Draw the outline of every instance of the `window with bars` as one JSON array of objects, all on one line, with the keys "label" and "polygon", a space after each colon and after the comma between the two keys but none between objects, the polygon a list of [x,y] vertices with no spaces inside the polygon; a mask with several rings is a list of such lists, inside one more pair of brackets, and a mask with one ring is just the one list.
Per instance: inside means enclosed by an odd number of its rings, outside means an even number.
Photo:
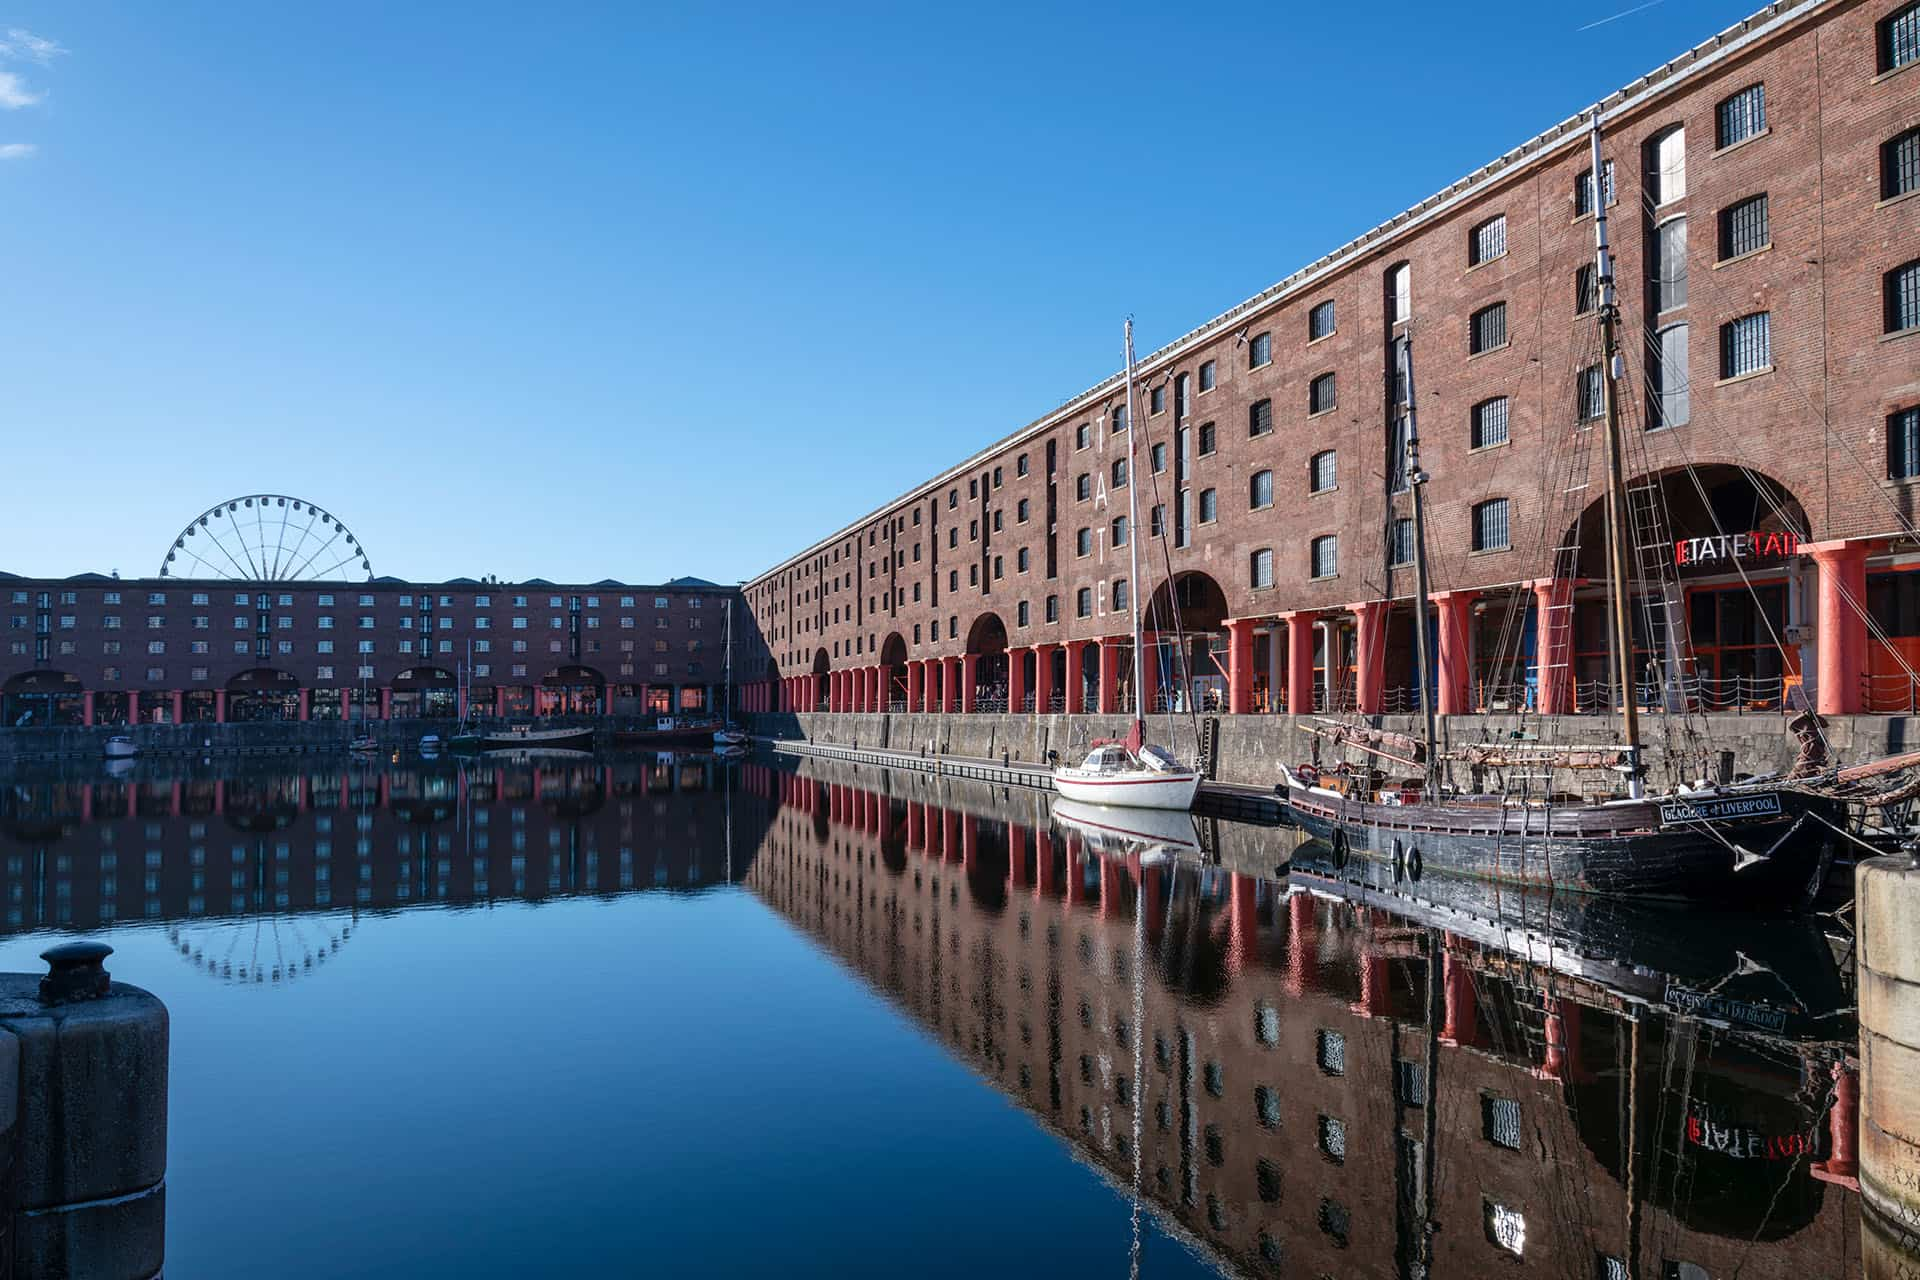
[{"label": "window with bars", "polygon": [[1076,554],[1080,557],[1085,557],[1091,555],[1093,548],[1092,531],[1088,528],[1082,528],[1076,531]]},{"label": "window with bars", "polygon": [[1318,1144],[1323,1157],[1334,1163],[1343,1163],[1346,1155],[1346,1129],[1343,1121],[1326,1115],[1320,1115],[1317,1120]]},{"label": "window with bars", "polygon": [[1110,523],[1110,542],[1113,547],[1118,548],[1127,545],[1129,530],[1128,518],[1124,516],[1118,516]]},{"label": "window with bars", "polygon": [[1503,396],[1489,399],[1474,406],[1471,412],[1470,447],[1476,449],[1507,443],[1509,439],[1509,399]]},{"label": "window with bars", "polygon": [[1600,418],[1604,411],[1602,372],[1599,363],[1581,369],[1576,377],[1576,413],[1580,421],[1589,421]]},{"label": "window with bars", "polygon": [[1652,358],[1648,363],[1647,376],[1652,413],[1649,429],[1683,425],[1690,419],[1690,382],[1688,368],[1688,325],[1682,323],[1663,327],[1651,336]]},{"label": "window with bars", "polygon": [[1201,491],[1198,506],[1199,514],[1198,518],[1201,523],[1213,523],[1217,518],[1217,495],[1214,489],[1209,488]]},{"label": "window with bars", "polygon": [[1272,408],[1270,399],[1262,399],[1251,404],[1248,411],[1249,437],[1258,437],[1269,433],[1273,430]]},{"label": "window with bars", "polygon": [[[1581,172],[1576,181],[1574,195],[1575,216],[1589,215],[1594,212],[1593,170],[1589,168]],[[1602,162],[1602,183],[1606,204],[1611,205],[1615,200],[1614,169],[1611,159]]]},{"label": "window with bars", "polygon": [[1505,498],[1493,498],[1477,504],[1472,508],[1472,550],[1479,552],[1503,550],[1510,548],[1509,500]]},{"label": "window with bars", "polygon": [[1157,474],[1166,471],[1168,454],[1166,442],[1160,442],[1152,445],[1149,451],[1150,466],[1153,473]]},{"label": "window with bars", "polygon": [[1500,214],[1474,227],[1470,235],[1469,252],[1470,265],[1478,265],[1503,256],[1506,252],[1506,224],[1504,214]]},{"label": "window with bars", "polygon": [[1412,564],[1414,560],[1414,521],[1409,517],[1400,517],[1394,521],[1391,532],[1389,546],[1389,563],[1393,568]]},{"label": "window with bars", "polygon": [[1920,258],[1902,265],[1887,273],[1884,282],[1885,308],[1885,332],[1892,333],[1920,327]]},{"label": "window with bars", "polygon": [[1426,1077],[1424,1067],[1419,1063],[1396,1059],[1394,1064],[1397,1095],[1402,1103],[1410,1107],[1423,1107],[1426,1103]]},{"label": "window with bars", "polygon": [[1092,590],[1088,587],[1081,587],[1076,594],[1076,610],[1078,618],[1086,618],[1092,615]]},{"label": "window with bars", "polygon": [[1317,579],[1331,578],[1337,576],[1337,535],[1327,534],[1313,538],[1310,544],[1310,569],[1311,577]]},{"label": "window with bars", "polygon": [[1770,313],[1761,312],[1732,320],[1721,327],[1721,378],[1726,379],[1760,371],[1770,367]]},{"label": "window with bars", "polygon": [[1906,5],[1880,21],[1877,28],[1878,40],[1878,71],[1883,74],[1920,61],[1920,3]]},{"label": "window with bars", "polygon": [[1207,456],[1213,454],[1217,447],[1217,434],[1215,424],[1211,422],[1202,423],[1198,432],[1198,455]]},{"label": "window with bars", "polygon": [[1252,552],[1250,558],[1250,585],[1256,589],[1272,587],[1274,581],[1274,562],[1273,551],[1267,547]]},{"label": "window with bars", "polygon": [[1316,377],[1311,381],[1309,389],[1309,414],[1323,413],[1332,409],[1336,406],[1336,374],[1329,372]]},{"label": "window with bars", "polygon": [[1764,84],[1753,84],[1719,102],[1716,111],[1717,148],[1723,149],[1757,135],[1766,130]]},{"label": "window with bars", "polygon": [[1260,368],[1271,362],[1271,334],[1262,332],[1249,340],[1249,368]]},{"label": "window with bars", "polygon": [[1686,217],[1675,217],[1660,223],[1655,229],[1656,246],[1650,265],[1654,308],[1656,314],[1686,306],[1688,289],[1687,222]]},{"label": "window with bars", "polygon": [[1110,469],[1110,487],[1115,490],[1128,486],[1128,467],[1126,458],[1114,460]]},{"label": "window with bars", "polygon": [[1262,470],[1254,473],[1249,479],[1249,509],[1259,509],[1271,506],[1273,501],[1272,471]]},{"label": "window with bars", "polygon": [[1506,304],[1502,301],[1490,305],[1474,313],[1470,321],[1470,353],[1478,354],[1505,346],[1508,342]]},{"label": "window with bars", "polygon": [[1719,213],[1719,259],[1723,261],[1755,252],[1768,246],[1770,242],[1768,194],[1761,193],[1736,202]]},{"label": "window with bars", "polygon": [[1330,299],[1321,302],[1313,307],[1309,313],[1309,341],[1316,340],[1335,333],[1335,302]]},{"label": "window with bars", "polygon": [[1911,406],[1889,415],[1886,424],[1888,475],[1894,479],[1905,479],[1920,476],[1920,406]]},{"label": "window with bars", "polygon": [[1489,1094],[1482,1096],[1483,1137],[1490,1143],[1512,1150],[1521,1149],[1523,1139],[1520,1106],[1515,1100]]},{"label": "window with bars", "polygon": [[1316,493],[1326,492],[1335,488],[1337,483],[1337,455],[1335,450],[1325,450],[1313,455],[1309,463],[1310,481],[1310,491]]},{"label": "window with bars", "polygon": [[1891,199],[1920,190],[1920,126],[1901,134],[1883,144],[1881,151],[1881,183],[1883,199]]},{"label": "window with bars", "polygon": [[1387,459],[1389,491],[1396,494],[1408,491],[1407,444],[1407,419],[1405,413],[1396,413],[1390,425],[1389,451]]},{"label": "window with bars", "polygon": [[1165,410],[1166,402],[1166,388],[1163,384],[1152,388],[1149,392],[1150,413],[1157,415]]},{"label": "window with bars", "polygon": [[1576,269],[1574,284],[1575,302],[1575,315],[1583,315],[1594,311],[1598,305],[1597,267],[1589,262]]},{"label": "window with bars", "polygon": [[1125,579],[1116,579],[1112,585],[1112,608],[1117,611],[1124,610],[1129,607],[1128,584]]}]

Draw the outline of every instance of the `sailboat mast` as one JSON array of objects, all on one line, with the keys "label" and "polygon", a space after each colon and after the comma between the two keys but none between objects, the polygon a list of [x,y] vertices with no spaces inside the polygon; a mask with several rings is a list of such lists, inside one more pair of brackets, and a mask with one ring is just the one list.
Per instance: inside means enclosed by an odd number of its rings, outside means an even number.
[{"label": "sailboat mast", "polygon": [[1127,433],[1128,542],[1130,554],[1130,577],[1128,594],[1132,645],[1136,738],[1144,744],[1144,719],[1148,709],[1143,705],[1144,689],[1144,661],[1139,606],[1139,532],[1137,522],[1137,492],[1134,443],[1136,431],[1133,326],[1130,316],[1125,323],[1126,397]]},{"label": "sailboat mast", "polygon": [[722,714],[731,722],[733,708],[731,659],[732,655],[731,610],[731,597],[724,604],[725,648],[725,703]]},{"label": "sailboat mast", "polygon": [[[1596,277],[1602,356],[1601,390],[1606,436],[1607,478],[1606,494],[1609,622],[1615,661],[1615,681],[1620,691],[1623,735],[1627,758],[1629,795],[1637,798],[1644,793],[1640,767],[1641,750],[1633,669],[1633,647],[1629,616],[1628,533],[1617,386],[1621,362],[1617,333],[1618,311],[1609,239],[1600,118],[1596,110],[1590,132],[1591,173],[1596,243]],[[1543,643],[1541,662],[1542,676],[1553,655]]]},{"label": "sailboat mast", "polygon": [[1426,477],[1420,465],[1417,414],[1411,347],[1412,336],[1410,330],[1401,341],[1399,370],[1405,413],[1405,467],[1412,502],[1416,588],[1415,645],[1419,674],[1418,685],[1425,743],[1425,792],[1430,795],[1434,789],[1437,765],[1437,725],[1429,638],[1430,582],[1426,537],[1424,491]]}]

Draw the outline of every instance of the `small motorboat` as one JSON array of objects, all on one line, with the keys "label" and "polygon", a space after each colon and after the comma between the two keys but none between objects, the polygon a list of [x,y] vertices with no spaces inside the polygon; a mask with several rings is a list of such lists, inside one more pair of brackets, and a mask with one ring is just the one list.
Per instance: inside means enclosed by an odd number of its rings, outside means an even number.
[{"label": "small motorboat", "polygon": [[614,733],[615,744],[623,746],[709,748],[718,741],[715,725],[709,720],[695,720],[659,715],[651,726],[632,730],[619,730]]},{"label": "small motorboat", "polygon": [[108,738],[104,745],[104,756],[110,760],[129,759],[139,754],[139,747],[130,735],[117,734]]},{"label": "small motorboat", "polygon": [[374,754],[380,750],[380,744],[372,735],[363,733],[351,739],[348,745],[348,750],[357,754]]},{"label": "small motorboat", "polygon": [[538,729],[529,723],[510,725],[505,731],[463,733],[455,735],[447,744],[455,751],[494,751],[536,748],[590,751],[593,746],[594,731],[591,727]]},{"label": "small motorboat", "polygon": [[728,723],[713,732],[713,742],[716,748],[733,747],[746,747],[750,736],[742,729],[732,723]]}]

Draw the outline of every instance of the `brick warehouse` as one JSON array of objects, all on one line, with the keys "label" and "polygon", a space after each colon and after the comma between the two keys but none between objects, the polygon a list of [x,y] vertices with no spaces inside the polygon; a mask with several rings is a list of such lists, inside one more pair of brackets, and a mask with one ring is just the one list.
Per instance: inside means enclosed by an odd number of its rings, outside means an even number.
[{"label": "brick warehouse", "polygon": [[[515,583],[459,579],[434,585],[381,577],[363,582],[248,583],[160,578],[125,580],[92,573],[63,579],[28,579],[0,572],[7,648],[0,654],[4,723],[12,727],[454,717],[464,715],[628,715],[717,709],[722,698],[727,613],[738,591],[692,577],[663,585]],[[734,662],[764,667],[765,657],[742,610],[734,609]]]},{"label": "brick warehouse", "polygon": [[[1128,475],[1123,378],[1118,374],[756,577],[744,595],[773,661],[743,697],[754,710],[1117,711],[1131,706],[1125,484],[1138,481],[1141,518],[1167,537],[1150,555],[1148,705],[1205,705],[1233,712],[1406,711],[1416,696],[1396,362],[1400,343],[1413,344],[1436,602],[1439,708],[1448,714],[1531,705],[1550,712],[1603,711],[1613,702],[1600,606],[1597,467],[1585,488],[1598,379],[1589,111],[1561,124],[1140,361],[1138,475]],[[1805,696],[1827,713],[1912,710],[1920,649],[1920,544],[1911,529],[1920,448],[1920,5],[1894,0],[1813,0],[1771,6],[1602,101],[1606,200],[1619,280],[1629,487],[1663,496],[1661,541],[1640,551],[1670,557],[1690,628],[1692,695],[1707,708],[1775,707]],[[1176,615],[1190,661],[1173,661]]]}]

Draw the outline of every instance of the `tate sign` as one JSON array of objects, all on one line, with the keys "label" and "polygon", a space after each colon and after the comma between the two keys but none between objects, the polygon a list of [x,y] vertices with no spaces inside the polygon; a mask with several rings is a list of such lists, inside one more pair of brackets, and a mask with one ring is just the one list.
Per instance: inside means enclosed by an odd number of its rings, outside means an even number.
[{"label": "tate sign", "polygon": [[1794,557],[1799,551],[1799,535],[1792,532],[1761,532],[1755,531],[1695,538],[1678,538],[1674,544],[1674,563],[1680,566],[1692,566],[1723,561],[1738,561],[1752,559],[1781,559]]}]

